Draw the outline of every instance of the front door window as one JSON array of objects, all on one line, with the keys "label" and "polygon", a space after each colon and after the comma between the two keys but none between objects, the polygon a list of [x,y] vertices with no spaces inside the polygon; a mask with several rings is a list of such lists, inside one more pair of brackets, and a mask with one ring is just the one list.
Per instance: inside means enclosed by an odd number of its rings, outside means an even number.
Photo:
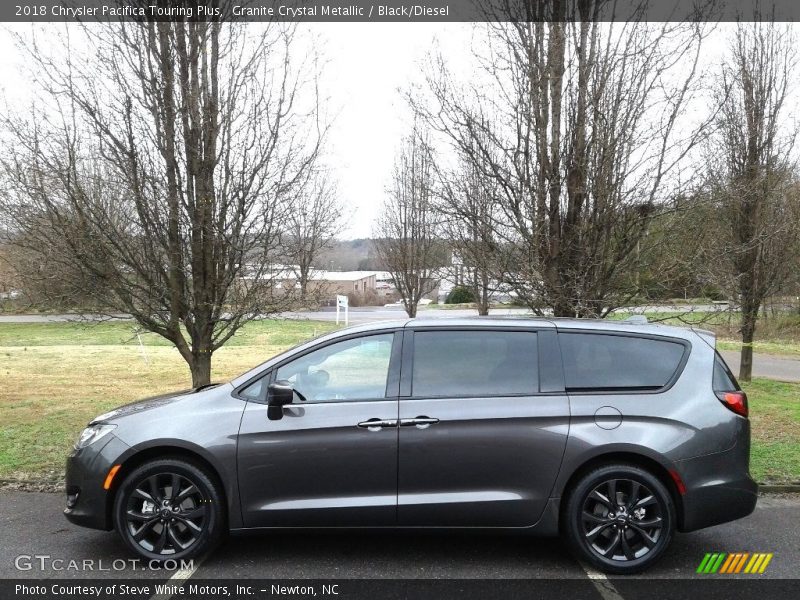
[{"label": "front door window", "polygon": [[394,334],[382,334],[351,339],[329,345],[309,353],[280,367],[276,374],[276,380],[288,380],[296,391],[309,402],[330,402],[355,401],[385,398],[388,373]]}]

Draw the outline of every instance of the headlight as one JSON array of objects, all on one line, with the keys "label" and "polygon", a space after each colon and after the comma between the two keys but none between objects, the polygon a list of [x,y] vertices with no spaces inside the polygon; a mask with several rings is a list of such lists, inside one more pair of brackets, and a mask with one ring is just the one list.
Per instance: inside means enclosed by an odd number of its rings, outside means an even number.
[{"label": "headlight", "polygon": [[97,441],[109,433],[116,428],[116,424],[106,424],[101,423],[87,426],[81,434],[75,445],[75,449],[81,449]]}]

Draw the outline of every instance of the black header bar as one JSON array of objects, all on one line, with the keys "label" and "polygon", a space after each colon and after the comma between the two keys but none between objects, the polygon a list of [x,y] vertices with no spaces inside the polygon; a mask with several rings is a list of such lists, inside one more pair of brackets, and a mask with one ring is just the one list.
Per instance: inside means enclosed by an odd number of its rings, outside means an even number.
[{"label": "black header bar", "polygon": [[748,21],[756,19],[783,21],[800,21],[800,1],[796,0],[406,0],[260,0],[3,0],[0,4],[0,22],[106,22],[148,20],[169,21],[191,20],[208,21],[214,20],[240,22],[432,22],[571,21],[588,19],[604,21]]}]

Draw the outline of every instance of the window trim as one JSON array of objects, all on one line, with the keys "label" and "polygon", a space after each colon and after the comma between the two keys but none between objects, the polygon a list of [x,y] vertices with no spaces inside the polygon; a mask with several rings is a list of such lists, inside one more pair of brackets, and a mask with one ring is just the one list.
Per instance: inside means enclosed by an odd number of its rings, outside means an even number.
[{"label": "window trim", "polygon": [[[400,394],[400,400],[478,399],[526,398],[534,396],[543,396],[564,395],[564,392],[541,392],[541,371],[539,355],[541,349],[539,332],[544,331],[554,331],[554,328],[538,327],[505,327],[463,326],[444,327],[438,326],[416,326],[412,328],[406,329],[406,336],[403,348],[403,361]],[[536,364],[538,389],[529,393],[499,394],[481,394],[417,395],[413,394],[413,363],[415,340],[415,333],[442,332],[477,332],[491,333],[504,332],[529,333],[536,334],[536,345],[537,359]]]},{"label": "window trim", "polygon": [[630,395],[653,395],[663,393],[671,389],[680,378],[688,361],[692,348],[692,343],[686,339],[663,335],[635,332],[578,328],[558,329],[558,336],[574,334],[585,334],[624,337],[629,337],[681,344],[684,348],[683,354],[673,374],[666,384],[658,388],[637,389],[632,387],[608,388],[595,388],[591,389],[579,388],[570,388],[567,381],[563,347],[559,341],[559,346],[561,353],[561,360],[564,371],[565,394],[572,396]]},{"label": "window trim", "polygon": [[[334,344],[354,339],[366,338],[381,335],[394,335],[387,374],[387,383],[384,396],[348,400],[340,398],[335,401],[309,401],[297,403],[292,402],[289,406],[305,406],[325,404],[349,404],[361,402],[391,401],[397,398],[396,389],[400,376],[400,358],[403,341],[403,329],[399,328],[382,330],[374,330],[344,335],[331,339],[322,344],[318,344],[288,356],[268,369],[256,375],[234,389],[232,396],[243,401],[266,405],[267,399],[256,399],[242,396],[241,392],[251,385],[262,379],[267,378],[267,385],[274,383],[277,371],[282,366],[311,353]],[[390,395],[390,391],[395,391],[394,395]],[[389,390],[391,385],[395,390]]]}]

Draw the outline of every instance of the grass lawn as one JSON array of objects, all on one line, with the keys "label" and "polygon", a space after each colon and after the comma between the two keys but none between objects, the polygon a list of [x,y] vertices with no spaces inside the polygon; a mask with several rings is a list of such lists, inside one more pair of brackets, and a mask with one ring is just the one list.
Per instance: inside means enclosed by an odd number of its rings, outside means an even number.
[{"label": "grass lawn", "polygon": [[757,378],[742,386],[748,395],[752,433],[751,462],[751,472],[758,482],[771,482],[800,481],[800,384],[778,382],[761,378]]},{"label": "grass lawn", "polygon": [[[141,334],[142,348],[130,323],[115,322],[100,324],[57,323],[0,324],[0,420],[2,427],[0,438],[0,479],[34,478],[56,480],[61,479],[64,459],[76,436],[90,418],[116,406],[145,396],[190,387],[188,368],[175,350],[154,334]],[[757,379],[745,387],[750,399],[753,441],[751,470],[758,481],[782,482],[800,480],[800,385]],[[249,324],[214,356],[213,379],[222,380],[236,376],[281,351],[306,339],[335,329],[336,325],[324,322],[266,320]]]},{"label": "grass lawn", "polygon": [[[753,342],[753,349],[756,354],[770,354],[787,358],[800,358],[800,343],[793,341],[759,341],[757,340]],[[729,350],[739,352],[741,351],[741,340],[719,339],[717,343],[718,348],[725,350]]]},{"label": "grass lawn", "polygon": [[[741,338],[737,337],[739,316],[736,312],[732,314],[725,311],[711,312],[699,312],[662,312],[645,314],[650,322],[687,327],[692,326],[713,331],[717,334],[719,350],[741,351]],[[754,353],[769,354],[791,358],[800,358],[800,323],[795,315],[765,319],[760,318],[756,331],[756,339],[753,343]],[[620,312],[611,313],[607,318],[611,320],[622,320],[634,313]]]},{"label": "grass lawn", "polygon": [[[0,324],[0,420],[2,427],[0,438],[0,479],[37,478],[60,479],[65,458],[76,436],[91,418],[114,407],[146,396],[190,387],[191,381],[187,366],[176,350],[154,334],[142,334],[142,349],[130,323],[114,322],[101,324],[56,323],[30,324]],[[212,380],[223,380],[232,378],[299,342],[335,329],[335,324],[315,321],[265,320],[251,323],[214,355]]]}]

